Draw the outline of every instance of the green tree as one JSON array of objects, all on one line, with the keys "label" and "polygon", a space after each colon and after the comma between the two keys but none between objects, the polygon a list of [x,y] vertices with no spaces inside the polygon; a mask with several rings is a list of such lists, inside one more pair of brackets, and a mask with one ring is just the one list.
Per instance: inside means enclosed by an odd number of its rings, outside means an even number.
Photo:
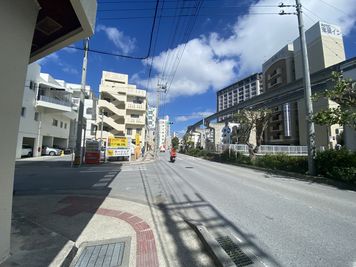
[{"label": "green tree", "polygon": [[172,145],[173,148],[178,149],[179,145],[179,138],[177,137],[173,137],[171,141]]},{"label": "green tree", "polygon": [[328,125],[339,124],[343,126],[349,126],[356,130],[356,87],[352,80],[344,79],[341,73],[333,72],[332,75],[332,79],[335,84],[333,88],[320,93],[313,96],[313,100],[316,101],[323,97],[333,101],[337,103],[339,107],[325,109],[315,113],[313,117],[313,121],[317,124],[322,125]]},{"label": "green tree", "polygon": [[[272,114],[271,110],[267,109],[249,110],[245,109],[240,111],[234,115],[234,121],[239,122],[240,126],[237,131],[238,143],[243,143],[247,145],[249,150],[249,155],[251,160],[255,160],[255,159],[263,140],[263,134],[268,124],[269,119],[270,119]],[[250,139],[252,131],[256,131],[256,145],[250,143]]]}]

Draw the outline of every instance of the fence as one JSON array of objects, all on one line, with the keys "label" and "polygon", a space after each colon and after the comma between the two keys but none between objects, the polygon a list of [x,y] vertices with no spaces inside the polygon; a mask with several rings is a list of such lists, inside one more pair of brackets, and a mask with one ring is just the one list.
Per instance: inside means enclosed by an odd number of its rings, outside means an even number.
[{"label": "fence", "polygon": [[[273,154],[282,153],[290,155],[294,155],[305,156],[308,154],[307,146],[296,146],[278,145],[280,146],[274,145],[261,145],[257,154]],[[239,152],[245,154],[249,154],[247,145],[241,144],[232,144],[230,145],[217,145],[216,151],[219,153],[227,149],[231,149],[232,151]]]}]

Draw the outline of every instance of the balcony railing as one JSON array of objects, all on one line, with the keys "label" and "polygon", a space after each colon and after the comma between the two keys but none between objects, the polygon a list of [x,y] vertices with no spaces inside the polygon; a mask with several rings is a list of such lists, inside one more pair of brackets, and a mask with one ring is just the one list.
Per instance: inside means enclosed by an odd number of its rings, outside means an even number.
[{"label": "balcony railing", "polygon": [[144,111],[146,110],[146,106],[143,104],[131,103],[127,103],[126,106],[127,109],[136,110],[140,110]]},{"label": "balcony railing", "polygon": [[127,124],[138,124],[140,125],[145,124],[145,120],[142,118],[138,118],[126,117],[125,122]]},{"label": "balcony railing", "polygon": [[71,107],[72,105],[72,103],[70,101],[62,100],[54,98],[48,96],[40,95],[38,100],[41,101],[47,102],[55,104],[62,105],[67,107]]}]

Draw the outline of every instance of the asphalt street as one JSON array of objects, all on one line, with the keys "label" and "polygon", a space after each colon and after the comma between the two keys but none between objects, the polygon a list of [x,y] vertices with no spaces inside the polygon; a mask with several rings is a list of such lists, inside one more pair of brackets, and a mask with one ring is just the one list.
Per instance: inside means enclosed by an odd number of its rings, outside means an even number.
[{"label": "asphalt street", "polygon": [[71,168],[68,162],[51,159],[38,162],[22,161],[17,163],[15,178],[15,194],[37,194],[64,191],[73,191],[100,194],[156,205],[168,214],[174,214],[203,223],[214,236],[227,235],[237,239],[242,249],[254,254],[258,260],[267,266],[356,266],[356,192],[325,185],[307,182],[259,171],[207,161],[179,154],[176,163],[170,163],[168,153],[161,153],[158,161],[141,164],[120,164],[114,163],[101,166],[86,166],[79,168]]}]

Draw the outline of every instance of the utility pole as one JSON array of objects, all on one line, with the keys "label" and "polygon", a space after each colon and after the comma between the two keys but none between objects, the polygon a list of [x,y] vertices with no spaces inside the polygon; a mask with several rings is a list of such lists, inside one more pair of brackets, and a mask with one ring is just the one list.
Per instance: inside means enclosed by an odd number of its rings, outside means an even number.
[{"label": "utility pole", "polygon": [[84,99],[86,82],[87,66],[87,62],[88,48],[89,38],[86,38],[84,42],[84,54],[82,72],[81,87],[80,96],[80,100],[78,110],[77,131],[75,154],[74,164],[77,165],[81,165],[82,161],[82,136],[84,105]]},{"label": "utility pole", "polygon": [[304,25],[302,6],[300,0],[296,0],[296,5],[284,5],[282,2],[278,7],[295,7],[297,12],[295,13],[287,13],[282,10],[279,15],[297,15],[298,19],[299,36],[300,40],[302,60],[303,67],[304,85],[304,94],[306,111],[307,129],[308,158],[308,172],[311,176],[316,174],[315,161],[315,156],[316,152],[315,145],[315,129],[313,120],[313,109],[311,97],[311,86],[309,64],[307,47],[305,34]]},{"label": "utility pole", "polygon": [[316,175],[315,162],[315,131],[314,122],[312,121],[313,117],[313,109],[311,97],[311,86],[309,66],[308,55],[304,26],[303,16],[302,11],[302,6],[300,0],[296,0],[296,8],[298,19],[300,39],[303,67],[304,75],[305,97],[305,102],[307,117],[307,130],[308,152],[308,171],[310,175]]}]

